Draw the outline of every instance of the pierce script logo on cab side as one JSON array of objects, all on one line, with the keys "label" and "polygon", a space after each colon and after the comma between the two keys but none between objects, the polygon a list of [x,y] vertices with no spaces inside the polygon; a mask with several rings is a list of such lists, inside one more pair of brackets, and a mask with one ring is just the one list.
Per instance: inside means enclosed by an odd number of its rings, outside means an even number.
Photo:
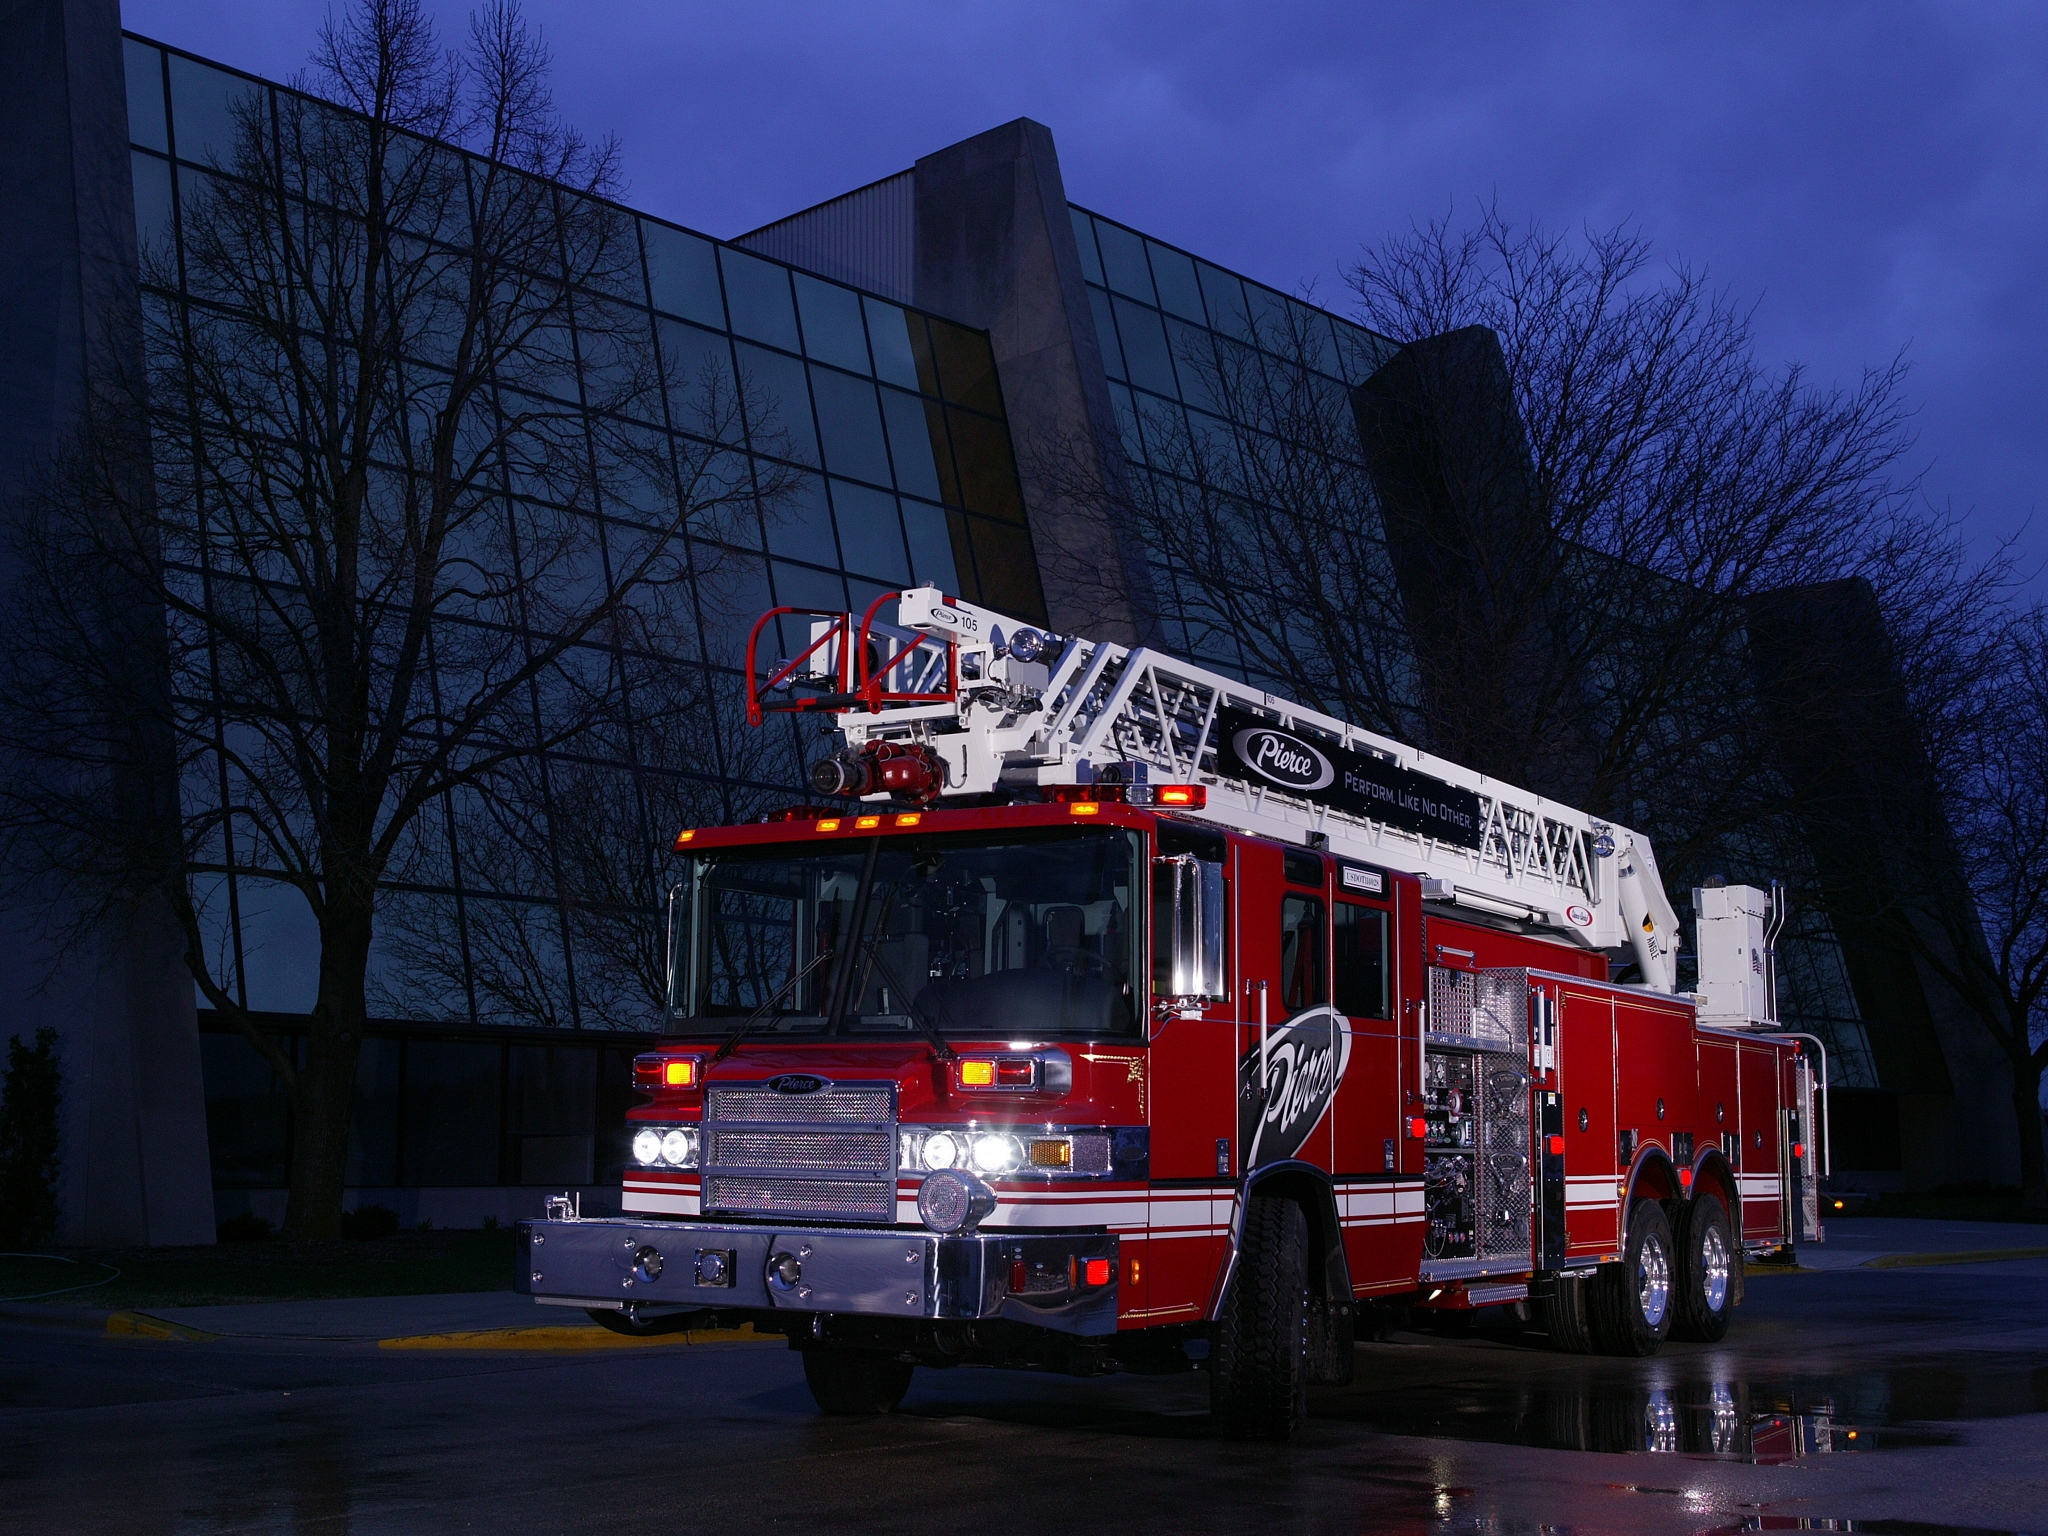
[{"label": "pierce script logo on cab side", "polygon": [[1267,1042],[1265,1081],[1260,1083],[1261,1054],[1256,1038],[1239,1064],[1239,1145],[1244,1148],[1243,1165],[1247,1169],[1293,1157],[1327,1113],[1347,1067],[1351,1041],[1349,1019],[1325,1005],[1300,1013],[1272,1029]]}]

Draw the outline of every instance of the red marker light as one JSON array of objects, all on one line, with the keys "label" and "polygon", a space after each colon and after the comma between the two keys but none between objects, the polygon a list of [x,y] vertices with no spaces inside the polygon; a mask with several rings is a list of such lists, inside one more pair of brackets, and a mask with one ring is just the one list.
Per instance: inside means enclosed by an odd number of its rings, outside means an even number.
[{"label": "red marker light", "polygon": [[996,1063],[995,1086],[1010,1088],[1029,1088],[1034,1084],[1036,1064],[1031,1058],[1004,1058]]},{"label": "red marker light", "polygon": [[1013,1294],[1020,1294],[1025,1291],[1028,1279],[1028,1272],[1026,1264],[1023,1260],[1012,1261],[1010,1272],[1010,1289]]},{"label": "red marker light", "polygon": [[1565,1149],[1564,1136],[1553,1134],[1548,1137],[1548,1150],[1550,1156],[1562,1156]]},{"label": "red marker light", "polygon": [[1175,785],[1164,785],[1156,790],[1156,803],[1160,805],[1193,808],[1204,808],[1206,804],[1206,788],[1201,786]]},{"label": "red marker light", "polygon": [[1792,1150],[1795,1159],[1803,1159],[1804,1153],[1803,1143],[1795,1143]]},{"label": "red marker light", "polygon": [[1692,1170],[1688,1169],[1681,1169],[1679,1172],[1679,1178],[1682,1187],[1689,1187],[1692,1182],[1693,1177]]},{"label": "red marker light", "polygon": [[1426,1139],[1427,1133],[1427,1123],[1424,1117],[1413,1117],[1408,1122],[1408,1133],[1411,1139]]},{"label": "red marker light", "polygon": [[1084,1270],[1084,1283],[1089,1286],[1100,1286],[1109,1284],[1112,1264],[1107,1258],[1090,1258],[1085,1261]]}]

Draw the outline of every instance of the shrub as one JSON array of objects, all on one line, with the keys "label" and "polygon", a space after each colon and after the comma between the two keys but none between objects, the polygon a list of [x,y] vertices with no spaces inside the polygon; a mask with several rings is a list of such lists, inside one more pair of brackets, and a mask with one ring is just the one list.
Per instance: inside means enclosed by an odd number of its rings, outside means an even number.
[{"label": "shrub", "polygon": [[0,1243],[10,1247],[40,1243],[54,1233],[58,1216],[56,1189],[59,1157],[58,1112],[60,1089],[55,1030],[47,1027],[37,1030],[33,1046],[24,1046],[19,1037],[10,1037],[7,1066],[0,1076]]},{"label": "shrub", "polygon": [[275,1235],[275,1229],[269,1220],[253,1213],[245,1213],[221,1222],[217,1229],[218,1240],[223,1243],[249,1242],[269,1239]]},{"label": "shrub", "polygon": [[343,1237],[359,1240],[373,1240],[396,1235],[403,1227],[397,1212],[383,1205],[366,1205],[343,1213],[340,1220],[340,1232]]}]

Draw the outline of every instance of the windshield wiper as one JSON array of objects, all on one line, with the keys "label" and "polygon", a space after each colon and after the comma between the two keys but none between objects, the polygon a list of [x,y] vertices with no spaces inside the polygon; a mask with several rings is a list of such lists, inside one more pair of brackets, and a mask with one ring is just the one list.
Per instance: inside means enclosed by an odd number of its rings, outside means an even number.
[{"label": "windshield wiper", "polygon": [[721,1043],[706,1063],[706,1072],[730,1055],[749,1031],[770,1013],[794,987],[833,955],[834,951],[828,947],[790,977]]},{"label": "windshield wiper", "polygon": [[927,1039],[933,1058],[938,1061],[947,1062],[957,1059],[957,1054],[946,1040],[937,1023],[918,1003],[904,986],[885,958],[878,953],[870,953],[870,961],[881,970],[886,982],[895,988],[902,997],[909,1016]]}]

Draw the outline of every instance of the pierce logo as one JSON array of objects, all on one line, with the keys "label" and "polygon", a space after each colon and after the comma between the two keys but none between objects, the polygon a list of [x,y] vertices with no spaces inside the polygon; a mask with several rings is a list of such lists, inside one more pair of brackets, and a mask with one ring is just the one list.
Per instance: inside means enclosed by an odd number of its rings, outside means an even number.
[{"label": "pierce logo", "polygon": [[814,1093],[828,1086],[824,1079],[806,1074],[784,1074],[768,1080],[767,1086],[777,1093],[796,1095]]},{"label": "pierce logo", "polygon": [[1265,1055],[1265,1081],[1261,1083],[1261,1053],[1255,1038],[1239,1068],[1239,1127],[1246,1169],[1293,1157],[1328,1113],[1348,1064],[1351,1040],[1349,1019],[1326,1005],[1299,1014],[1270,1030]]},{"label": "pierce logo", "polygon": [[1232,741],[1238,756],[1249,767],[1274,783],[1290,789],[1306,791],[1331,785],[1335,776],[1332,763],[1320,750],[1296,737],[1272,728],[1259,727],[1237,731]]},{"label": "pierce logo", "polygon": [[1566,908],[1566,919],[1576,926],[1587,927],[1592,924],[1592,914],[1587,908],[1577,905],[1573,905]]}]

